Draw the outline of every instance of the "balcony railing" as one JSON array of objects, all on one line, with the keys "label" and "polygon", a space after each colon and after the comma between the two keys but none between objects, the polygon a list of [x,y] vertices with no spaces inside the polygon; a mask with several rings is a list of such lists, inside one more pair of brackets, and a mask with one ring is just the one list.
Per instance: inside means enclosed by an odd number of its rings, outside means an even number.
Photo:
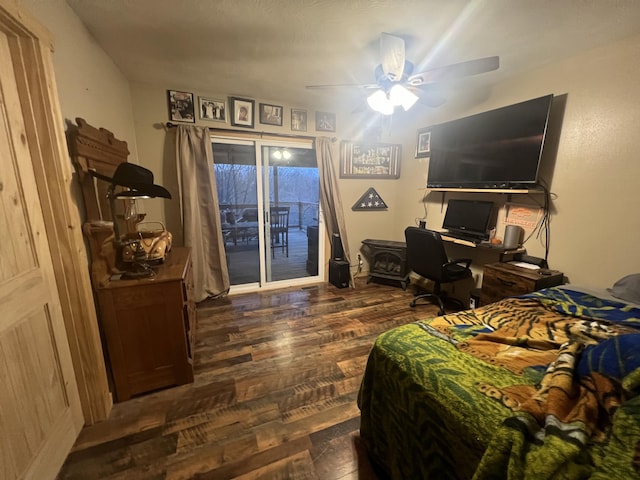
[{"label": "balcony railing", "polygon": [[[318,225],[318,202],[278,202],[278,206],[290,206],[289,227],[301,230],[310,225]],[[219,206],[222,215],[226,215],[227,212],[231,212],[237,220],[241,219],[243,212],[247,209],[258,209],[256,204],[221,204]],[[222,222],[225,223],[225,216],[222,217]]]}]

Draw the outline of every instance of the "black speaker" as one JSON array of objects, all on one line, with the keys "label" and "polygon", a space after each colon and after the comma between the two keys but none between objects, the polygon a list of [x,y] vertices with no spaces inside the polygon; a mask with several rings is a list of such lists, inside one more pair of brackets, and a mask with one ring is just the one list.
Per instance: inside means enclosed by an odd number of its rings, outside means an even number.
[{"label": "black speaker", "polygon": [[345,288],[349,286],[349,266],[348,262],[339,260],[329,260],[329,282],[338,288]]},{"label": "black speaker", "polygon": [[333,233],[331,240],[331,260],[344,260],[344,253],[342,244],[340,236],[338,233]]}]

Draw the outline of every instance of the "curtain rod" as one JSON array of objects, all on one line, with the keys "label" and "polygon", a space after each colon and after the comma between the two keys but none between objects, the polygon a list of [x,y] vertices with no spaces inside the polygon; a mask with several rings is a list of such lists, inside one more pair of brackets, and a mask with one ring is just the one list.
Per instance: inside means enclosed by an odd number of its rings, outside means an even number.
[{"label": "curtain rod", "polygon": [[[313,136],[309,136],[292,134],[282,133],[278,133],[259,131],[247,131],[231,129],[212,127],[208,127],[210,131],[217,133],[221,133],[228,134],[232,133],[241,134],[249,136],[258,136],[260,139],[266,136],[273,137],[281,137],[288,138],[301,139],[315,141],[317,137]],[[177,127],[179,125],[171,122],[166,122],[164,125],[169,128]],[[330,139],[334,143],[338,140],[335,136]]]}]

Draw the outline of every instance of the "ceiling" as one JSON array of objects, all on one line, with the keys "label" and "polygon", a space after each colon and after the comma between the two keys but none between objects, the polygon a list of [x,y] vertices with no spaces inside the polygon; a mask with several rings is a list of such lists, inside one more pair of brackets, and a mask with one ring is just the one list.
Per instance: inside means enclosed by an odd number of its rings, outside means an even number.
[{"label": "ceiling", "polygon": [[306,90],[305,84],[374,83],[374,69],[379,62],[379,34],[385,31],[405,38],[407,58],[415,64],[415,71],[487,56],[500,55],[500,70],[457,81],[486,87],[504,78],[640,32],[640,2],[631,0],[267,0],[66,0],[71,7],[129,80],[208,94],[224,94],[302,106],[316,105],[357,107],[368,92],[352,89]]}]

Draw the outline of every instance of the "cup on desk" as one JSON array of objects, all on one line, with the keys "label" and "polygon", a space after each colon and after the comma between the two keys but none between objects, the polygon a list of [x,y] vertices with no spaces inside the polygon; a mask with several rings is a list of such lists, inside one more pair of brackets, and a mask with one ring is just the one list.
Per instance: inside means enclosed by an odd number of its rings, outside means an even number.
[{"label": "cup on desk", "polygon": [[516,225],[507,225],[505,228],[505,232],[504,236],[503,247],[508,250],[518,248],[520,244],[523,231],[521,227]]}]

